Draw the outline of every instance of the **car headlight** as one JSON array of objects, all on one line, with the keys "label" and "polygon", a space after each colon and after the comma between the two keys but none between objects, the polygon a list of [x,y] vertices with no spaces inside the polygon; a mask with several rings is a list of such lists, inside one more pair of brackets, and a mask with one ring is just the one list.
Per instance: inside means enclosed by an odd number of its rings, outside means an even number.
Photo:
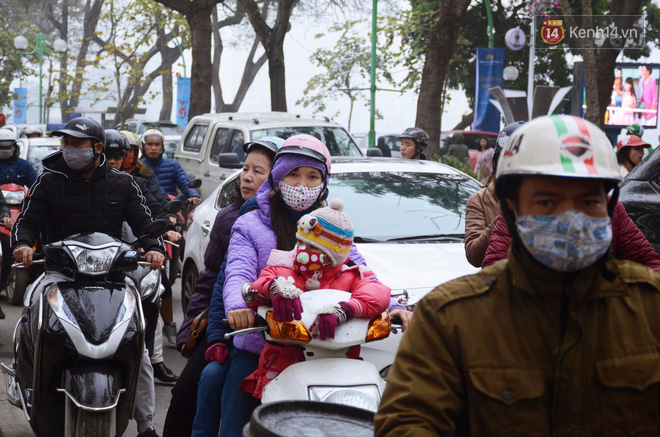
[{"label": "car headlight", "polygon": [[377,411],[380,400],[380,394],[377,385],[362,385],[360,386],[344,387],[322,386],[312,386],[308,388],[309,400],[347,405],[356,407],[371,411]]},{"label": "car headlight", "polygon": [[79,272],[91,275],[102,275],[108,273],[115,257],[118,251],[118,247],[114,246],[101,249],[93,249],[77,246],[68,246],[76,262]]},{"label": "car headlight", "polygon": [[160,283],[160,274],[158,270],[152,270],[146,275],[141,279],[140,285],[140,293],[142,299],[152,294],[156,290]]},{"label": "car headlight", "polygon": [[118,312],[117,316],[115,320],[115,326],[117,326],[125,321],[130,319],[132,316],[136,307],[136,297],[130,289],[126,289],[124,297],[123,303]]},{"label": "car headlight", "polygon": [[68,305],[57,287],[55,287],[49,291],[48,296],[48,301],[51,307],[55,313],[59,318],[67,321],[74,326],[80,330],[80,327],[76,319],[70,309]]},{"label": "car headlight", "polygon": [[3,190],[2,193],[5,199],[6,203],[12,205],[16,205],[21,204],[24,198],[25,198],[25,194],[24,191],[7,191]]}]

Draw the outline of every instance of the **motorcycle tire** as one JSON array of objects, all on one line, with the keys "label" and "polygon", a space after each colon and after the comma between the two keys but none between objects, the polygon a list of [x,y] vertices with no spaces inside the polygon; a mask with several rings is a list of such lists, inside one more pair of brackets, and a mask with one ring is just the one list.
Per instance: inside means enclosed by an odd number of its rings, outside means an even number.
[{"label": "motorcycle tire", "polygon": [[187,307],[191,298],[195,291],[195,285],[199,276],[199,272],[193,263],[184,270],[185,271],[181,287],[181,299],[183,314],[186,315],[187,313]]},{"label": "motorcycle tire", "polygon": [[74,437],[116,437],[116,418],[115,416],[116,410],[101,412],[96,412],[78,409]]},{"label": "motorcycle tire", "polygon": [[7,299],[10,304],[14,306],[18,306],[22,305],[25,293],[29,283],[29,273],[28,269],[12,269],[9,276],[6,287]]}]

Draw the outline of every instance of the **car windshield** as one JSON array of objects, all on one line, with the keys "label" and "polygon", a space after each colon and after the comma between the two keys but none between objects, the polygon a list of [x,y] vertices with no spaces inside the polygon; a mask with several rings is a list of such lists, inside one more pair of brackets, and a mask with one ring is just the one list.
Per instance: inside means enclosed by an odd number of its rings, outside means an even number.
[{"label": "car windshield", "polygon": [[161,131],[165,135],[180,135],[183,131],[176,125],[167,125],[156,123],[149,123],[147,124],[143,124],[139,126],[138,134],[143,134],[146,130],[151,129],[157,129]]},{"label": "car windshield", "polygon": [[165,157],[170,159],[174,159],[174,155],[179,142],[179,140],[165,140],[164,145],[164,151]]},{"label": "car windshield", "polygon": [[33,167],[38,174],[42,173],[43,169],[42,159],[51,154],[60,150],[60,145],[41,145],[39,146],[29,146],[27,160]]},{"label": "car windshield", "polygon": [[361,156],[360,152],[357,146],[348,134],[343,128],[335,127],[323,127],[318,126],[314,127],[291,127],[264,129],[251,131],[251,141],[255,141],[261,138],[271,136],[276,136],[285,139],[291,136],[299,134],[309,134],[319,139],[328,147],[329,151],[332,156]]},{"label": "car windshield", "polygon": [[351,218],[355,232],[356,241],[373,241],[464,238],[465,229],[465,209],[468,197],[480,189],[475,181],[461,175],[403,172],[359,172],[332,174],[329,186],[329,199],[338,198],[343,200],[346,212]]}]

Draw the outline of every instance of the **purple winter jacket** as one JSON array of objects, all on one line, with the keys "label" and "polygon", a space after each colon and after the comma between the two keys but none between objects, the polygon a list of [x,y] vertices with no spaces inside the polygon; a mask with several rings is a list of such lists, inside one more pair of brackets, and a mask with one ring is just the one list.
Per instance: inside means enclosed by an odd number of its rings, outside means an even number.
[{"label": "purple winter jacket", "polygon": [[[260,208],[244,214],[237,219],[232,230],[227,257],[226,278],[224,285],[223,296],[226,314],[233,310],[248,308],[241,295],[241,286],[244,281],[253,282],[258,278],[261,270],[267,266],[267,261],[272,250],[277,248],[276,236],[272,230],[269,199],[268,195],[271,188],[268,183],[264,183],[257,192],[257,202]],[[261,353],[265,343],[261,333],[240,335],[233,338],[233,343],[235,347],[257,354]],[[354,244],[348,257],[357,264],[366,265],[364,258],[358,253]]]},{"label": "purple winter jacket", "polygon": [[190,333],[190,327],[195,317],[201,313],[204,309],[210,305],[211,298],[221,265],[225,257],[229,243],[232,227],[236,221],[239,214],[239,206],[235,204],[231,204],[220,211],[216,216],[210,235],[209,242],[204,255],[204,264],[205,268],[200,272],[198,279],[195,285],[195,291],[190,300],[187,309],[186,316],[181,326],[177,335],[177,348],[179,352],[186,341]]}]

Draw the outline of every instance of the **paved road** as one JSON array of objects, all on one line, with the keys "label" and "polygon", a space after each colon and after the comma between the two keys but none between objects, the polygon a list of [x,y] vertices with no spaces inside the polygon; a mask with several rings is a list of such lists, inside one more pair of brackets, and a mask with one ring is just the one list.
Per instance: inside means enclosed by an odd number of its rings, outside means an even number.
[{"label": "paved road", "polygon": [[[0,373],[0,436],[7,437],[29,437],[34,436],[21,410],[8,403],[6,399],[5,375]],[[5,320],[0,320],[0,362],[10,363],[12,356],[12,336],[14,327],[21,314],[22,307],[13,307],[8,304],[3,293],[0,297],[0,305],[7,316]],[[163,425],[171,395],[171,386],[156,383],[157,406],[154,420],[157,433],[162,434]],[[164,346],[164,358],[167,366],[178,375],[185,365],[185,359],[174,349]],[[183,319],[180,300],[180,280],[177,281],[173,288],[174,300],[174,319],[179,327]],[[137,432],[136,423],[132,420],[123,436],[135,436]]]}]

